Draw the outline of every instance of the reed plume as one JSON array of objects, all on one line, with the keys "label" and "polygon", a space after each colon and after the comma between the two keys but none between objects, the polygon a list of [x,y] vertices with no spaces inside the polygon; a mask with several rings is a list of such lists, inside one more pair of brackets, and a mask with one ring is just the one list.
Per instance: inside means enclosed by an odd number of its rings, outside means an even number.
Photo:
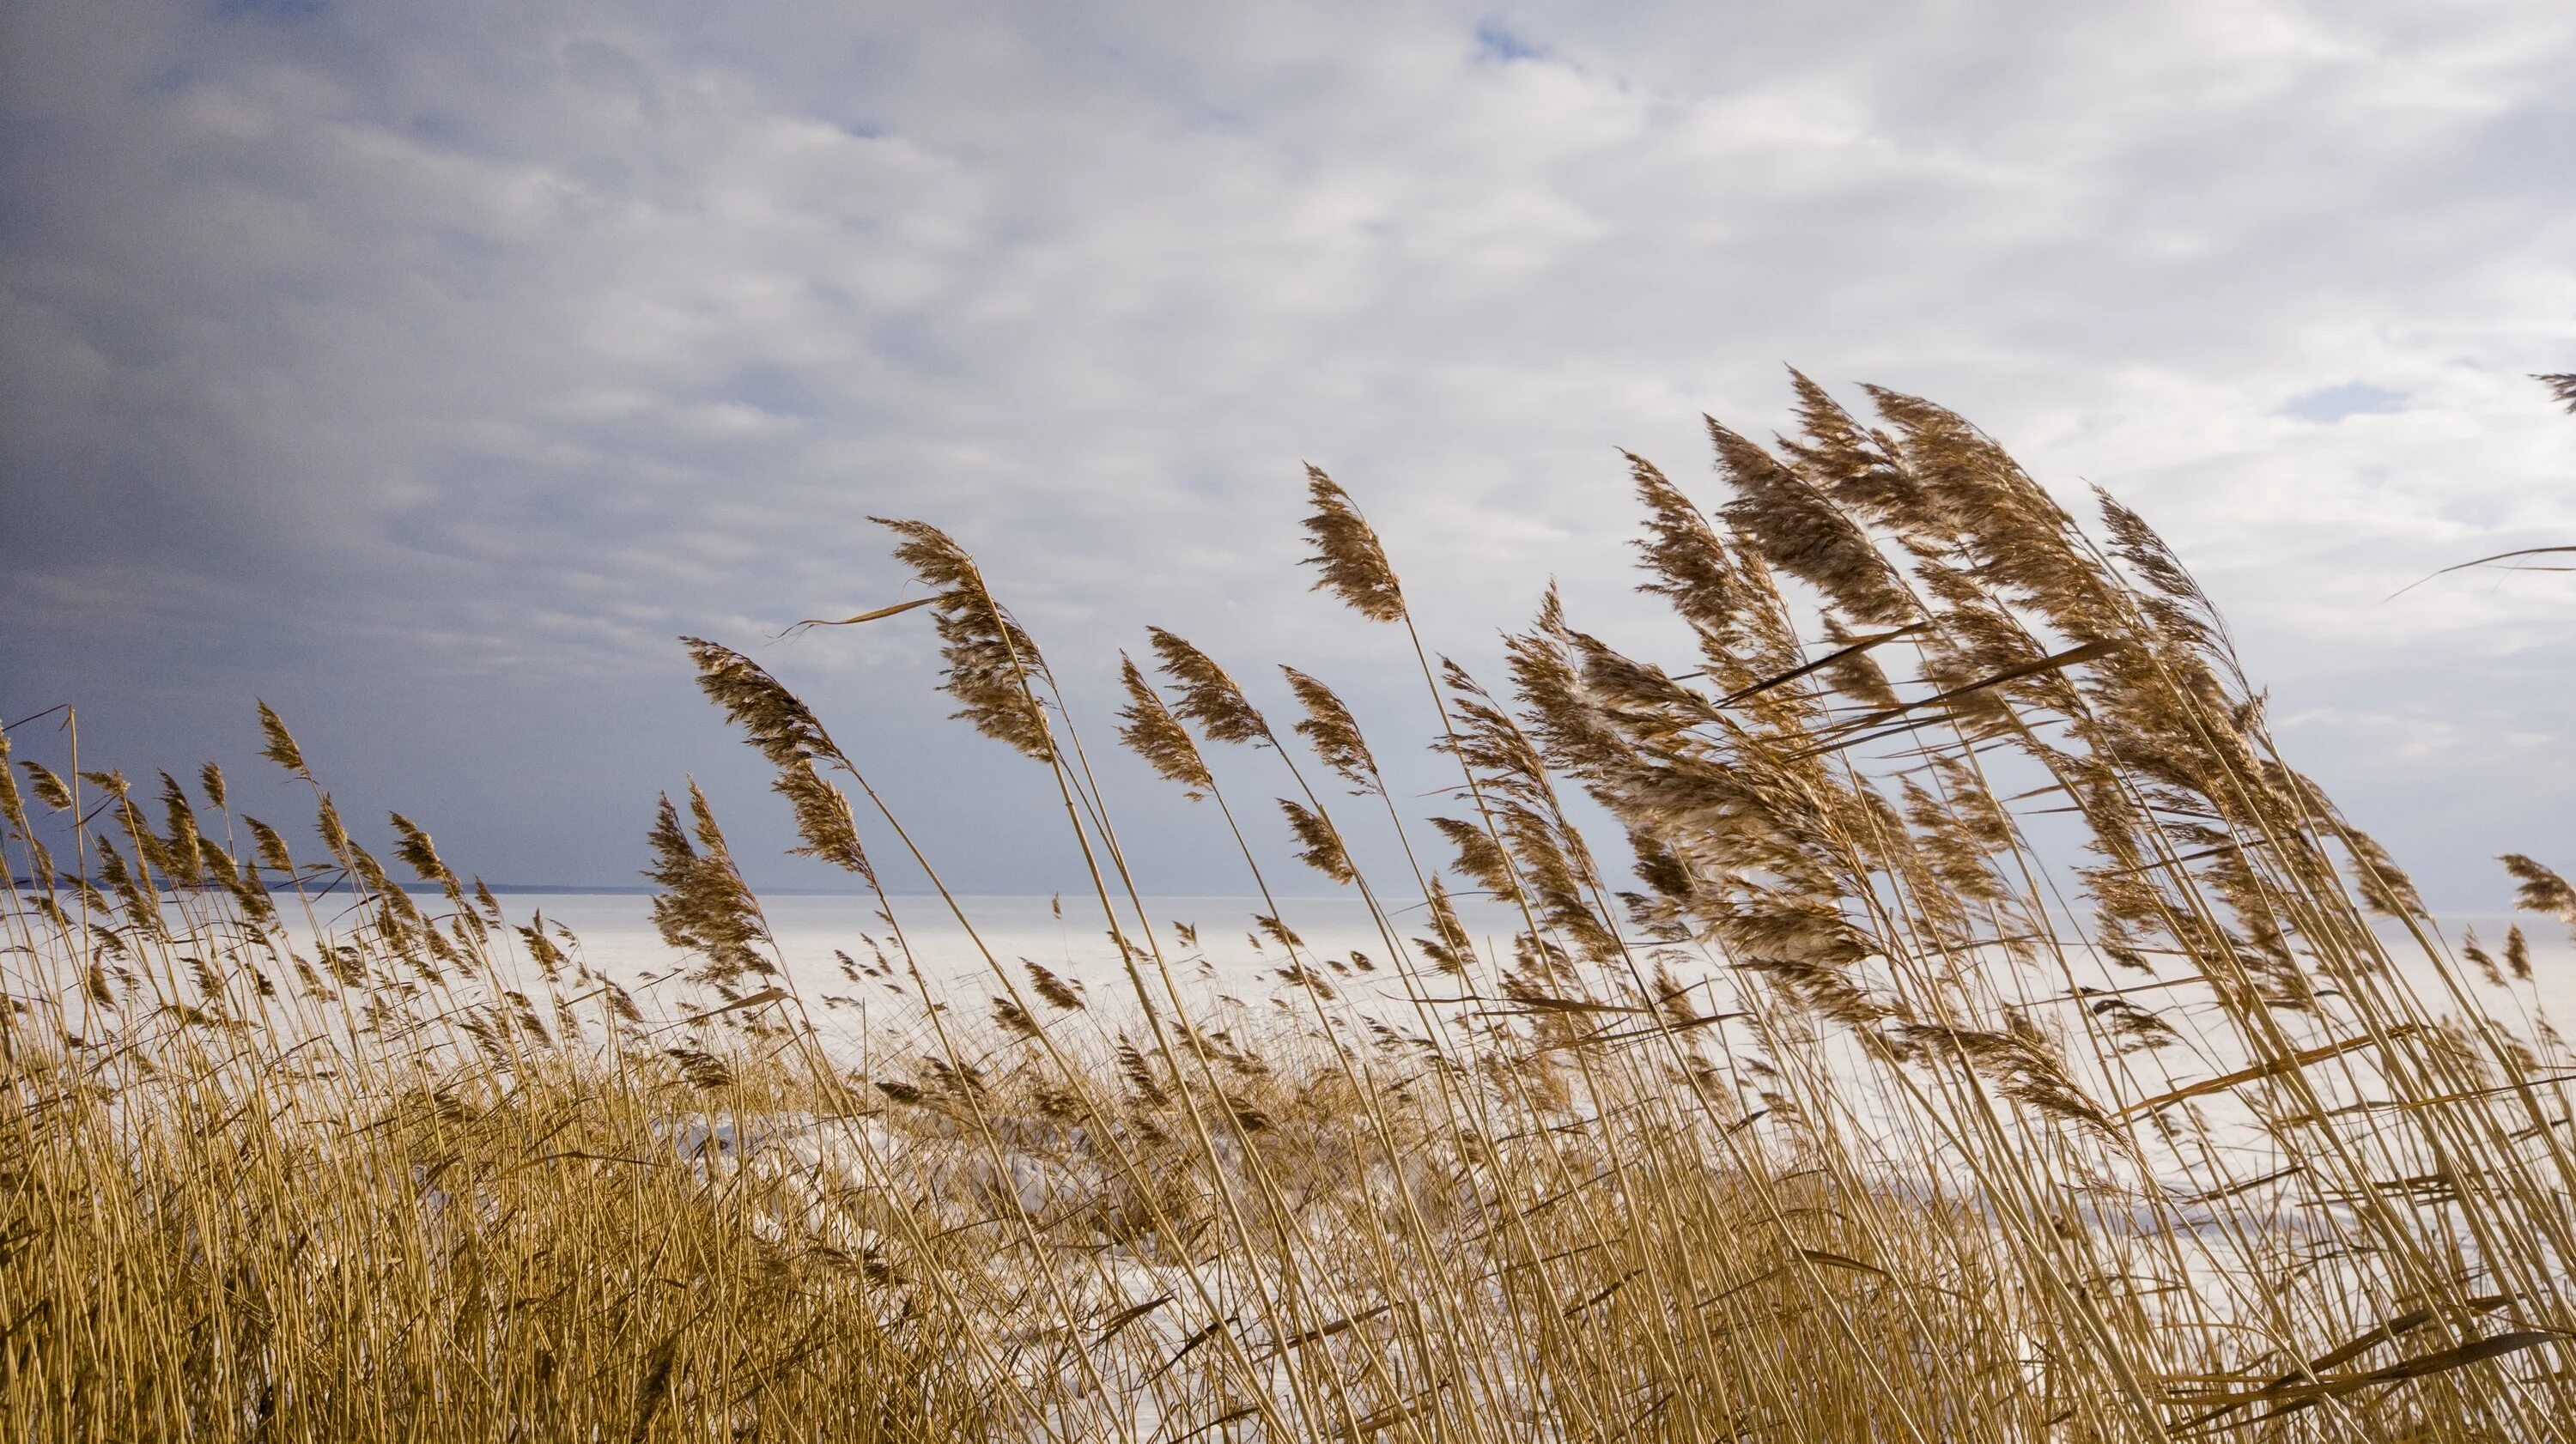
[{"label": "reed plume", "polygon": [[760,951],[770,941],[753,895],[742,879],[704,793],[692,779],[688,789],[689,823],[687,827],[666,793],[660,798],[655,823],[648,837],[656,862],[646,873],[661,890],[653,902],[653,920],[667,945],[704,959],[703,979],[721,987],[735,986],[746,976],[774,972],[774,967]]},{"label": "reed plume", "polygon": [[1318,757],[1358,795],[1377,795],[1384,790],[1375,760],[1349,708],[1325,683],[1293,667],[1282,666],[1281,670],[1306,715],[1295,724],[1295,730],[1306,738]]},{"label": "reed plume", "polygon": [[2551,869],[2524,855],[2508,853],[2499,858],[2505,868],[2518,884],[2516,902],[2521,909],[2555,917],[2568,925],[2572,935],[2576,935],[2576,886]]},{"label": "reed plume", "polygon": [[933,611],[945,666],[944,689],[963,706],[958,715],[984,733],[1043,763],[1055,761],[1055,745],[1041,705],[1028,679],[1046,676],[1044,663],[1033,640],[991,594],[972,558],[940,529],[917,521],[873,518],[901,538],[894,555],[937,595]]},{"label": "reed plume", "polygon": [[693,661],[701,691],[743,731],[748,742],[779,771],[771,787],[789,801],[802,844],[795,852],[832,863],[875,887],[878,879],[864,848],[847,798],[818,771],[818,762],[850,765],[810,708],[759,665],[731,649],[696,637],[680,639]]},{"label": "reed plume", "polygon": [[1315,812],[1289,799],[1281,798],[1277,802],[1300,844],[1299,859],[1335,882],[1345,884],[1356,881],[1357,875],[1337,833],[1326,820]]},{"label": "reed plume", "polygon": [[1132,660],[1121,653],[1121,682],[1130,702],[1122,711],[1121,739],[1164,779],[1180,785],[1192,800],[1198,800],[1214,787],[1214,780],[1194,741]]},{"label": "reed plume", "polygon": [[[1793,430],[1767,445],[1711,420],[1722,493],[1712,508],[1633,455],[1641,587],[1681,623],[1682,657],[1634,649],[1552,587],[1501,646],[1503,686],[1424,645],[1384,546],[1343,487],[1310,468],[1306,528],[1323,589],[1370,620],[1404,623],[1431,694],[1429,741],[1461,770],[1423,819],[1339,692],[1293,667],[1295,751],[1222,664],[1171,631],[1150,631],[1157,681],[1122,655],[1117,733],[1243,861],[1259,901],[1230,926],[1160,923],[1046,659],[946,533],[888,521],[923,597],[805,628],[847,627],[930,608],[957,715],[1050,769],[1040,813],[1072,829],[1102,910],[1088,931],[1055,901],[1044,960],[1009,953],[805,702],[740,651],[684,637],[700,688],[762,755],[808,854],[857,876],[870,910],[817,973],[764,914],[704,791],[661,797],[647,841],[661,956],[614,956],[454,868],[413,815],[384,813],[399,885],[263,703],[260,750],[308,792],[322,855],[303,862],[220,771],[123,774],[79,757],[76,732],[0,731],[0,1089],[0,1415],[76,1440],[490,1438],[1196,1439],[2105,1441],[2575,1438],[2575,1056],[2548,1010],[2557,981],[2521,927],[2453,940],[2398,861],[2277,747],[2215,605],[2144,517],[2106,496],[2082,523],[1992,438],[1933,401],[1875,388],[1855,407],[1791,372]],[[1359,904],[1361,934],[1270,890],[1203,744],[1252,743],[1296,781],[1280,805],[1299,856]],[[1302,769],[1306,752],[1386,818],[1409,867],[1392,889]],[[930,903],[887,892],[861,840],[853,796],[940,892]],[[2516,852],[2517,905],[2576,927],[2576,888]],[[1410,858],[1423,820],[1455,856],[1447,874]]]},{"label": "reed plume", "polygon": [[1238,683],[1219,663],[1183,638],[1164,629],[1153,627],[1147,629],[1162,672],[1180,692],[1182,700],[1173,711],[1180,717],[1196,724],[1212,741],[1277,745],[1266,718],[1254,707]]},{"label": "reed plume", "polygon": [[1391,622],[1404,619],[1405,607],[1401,586],[1378,538],[1346,491],[1322,470],[1307,466],[1308,493],[1311,509],[1303,524],[1315,550],[1306,560],[1321,573],[1314,589],[1331,591],[1356,612],[1374,621]]}]

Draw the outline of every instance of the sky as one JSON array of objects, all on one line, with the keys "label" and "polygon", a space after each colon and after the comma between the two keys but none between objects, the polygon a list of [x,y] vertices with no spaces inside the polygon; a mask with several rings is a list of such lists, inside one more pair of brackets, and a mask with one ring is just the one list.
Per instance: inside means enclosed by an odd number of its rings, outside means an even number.
[{"label": "sky", "polygon": [[[1623,447],[1715,502],[1701,414],[1760,436],[1788,421],[1788,364],[1843,392],[1880,382],[1959,409],[2068,499],[2103,484],[2159,526],[2226,610],[2284,748],[2451,909],[2499,908],[2501,850],[2576,863],[2576,576],[2475,570],[2392,595],[2439,566],[2576,537],[2576,430],[2529,374],[2576,369],[2576,9],[2553,0],[2402,4],[985,5],[0,0],[0,722],[73,703],[84,766],[232,770],[243,807],[292,821],[298,798],[258,762],[254,697],[279,708],[347,813],[416,817],[459,869],[519,884],[634,883],[656,792],[703,781],[758,881],[820,887],[758,765],[693,691],[678,635],[739,645],[808,696],[962,891],[1040,894],[1080,882],[1044,771],[947,720],[925,613],[773,642],[785,624],[909,597],[870,514],[929,519],[973,549],[1106,743],[1116,656],[1156,623],[1190,634],[1284,710],[1274,662],[1318,672],[1350,695],[1404,781],[1437,782],[1411,744],[1432,726],[1401,639],[1308,592],[1296,527],[1306,461],[1348,484],[1384,533],[1435,646],[1485,668],[1552,577],[1586,628],[1668,657],[1679,640],[1633,591]],[[1215,822],[1128,764],[1101,759],[1122,833],[1154,892],[1240,893]],[[1231,758],[1240,797],[1283,788],[1271,758]],[[59,755],[52,718],[15,733],[22,755]]]}]

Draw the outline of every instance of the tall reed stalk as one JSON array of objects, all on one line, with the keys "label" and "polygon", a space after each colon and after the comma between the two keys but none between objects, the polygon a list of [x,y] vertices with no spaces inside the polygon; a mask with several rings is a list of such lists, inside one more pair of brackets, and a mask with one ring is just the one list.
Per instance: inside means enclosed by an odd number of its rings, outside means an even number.
[{"label": "tall reed stalk", "polygon": [[[786,953],[695,783],[650,828],[655,924],[687,968],[657,976],[592,962],[569,930],[506,910],[394,814],[401,884],[352,834],[277,714],[259,709],[266,756],[310,791],[318,855],[232,807],[219,770],[144,786],[83,764],[68,711],[0,735],[0,816],[11,873],[0,1020],[0,1418],[23,1439],[607,1438],[2145,1441],[2576,1439],[2576,1149],[2568,1135],[2576,1061],[2540,1005],[2527,936],[2450,941],[2391,856],[2281,754],[2210,599],[2142,518],[2105,496],[2088,531],[1984,433],[1930,402],[1873,387],[1866,415],[1796,376],[1797,429],[1767,446],[1712,421],[1722,495],[1714,511],[1632,456],[1643,582],[1695,640],[1689,658],[1652,662],[1585,630],[1551,590],[1489,684],[1428,646],[1384,542],[1337,481],[1309,470],[1317,587],[1403,636],[1430,702],[1417,725],[1458,769],[1448,803],[1416,816],[1381,771],[1382,744],[1325,678],[1287,667],[1281,725],[1222,662],[1175,632],[1150,630],[1153,672],[1122,658],[1116,739],[1197,801],[1261,902],[1242,950],[1156,919],[1053,666],[962,546],[923,522],[887,522],[927,596],[848,619],[892,628],[926,608],[961,717],[1029,763],[1034,811],[1076,843],[1104,961],[1085,969],[1012,958],[813,709],[745,654],[688,638],[702,687],[774,769],[806,853],[850,872],[879,919],[829,973]],[[1357,902],[1375,953],[1312,944],[1253,838],[1267,786],[1303,865]],[[2541,861],[2508,856],[2524,908],[2576,928],[2576,890]],[[889,890],[872,853],[892,847],[933,896]],[[938,917],[967,955],[924,950]],[[1255,949],[1270,993],[1239,997]]]}]

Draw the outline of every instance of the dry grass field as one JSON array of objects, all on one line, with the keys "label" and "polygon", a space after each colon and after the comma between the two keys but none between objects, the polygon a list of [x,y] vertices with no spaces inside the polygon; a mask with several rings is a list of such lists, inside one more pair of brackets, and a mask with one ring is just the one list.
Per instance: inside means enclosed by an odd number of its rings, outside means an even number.
[{"label": "dry grass field", "polygon": [[[995,954],[972,989],[930,976],[906,944],[905,917],[967,902],[881,896],[886,947],[847,966],[906,1021],[913,1047],[855,1052],[787,972],[706,797],[666,799],[651,835],[656,923],[695,963],[686,987],[638,993],[456,871],[407,820],[390,868],[354,841],[281,720],[262,707],[269,759],[311,785],[312,829],[232,811],[220,772],[139,780],[99,768],[57,718],[18,726],[0,786],[11,885],[0,963],[0,1431],[24,1440],[1565,1440],[2576,1440],[2576,1058],[2541,1008],[2524,933],[2451,947],[2393,858],[2278,752],[2209,600],[2145,521],[2108,497],[2080,524],[1979,430],[1935,405],[1877,390],[1864,417],[1799,379],[1794,432],[1769,447],[1711,423],[1724,490],[1711,509],[1635,458],[1642,576],[1698,643],[1661,664],[1617,652],[1549,598],[1509,643],[1508,676],[1474,678],[1425,644],[1395,566],[1339,484],[1310,475],[1317,585],[1420,658],[1419,732],[1451,759],[1452,792],[1420,814],[1381,779],[1372,738],[1324,680],[1290,671],[1294,715],[1265,715],[1217,658],[1156,630],[1114,719],[1073,716],[1041,651],[964,549],[927,524],[887,523],[928,596],[852,624],[934,627],[960,717],[1049,779],[1031,824],[1071,829],[1123,966],[1090,984]],[[1327,957],[1270,903],[1266,1006],[1221,1010],[1191,980],[1197,937],[1149,919],[1088,749],[1124,744],[1235,834],[1286,825],[1307,867],[1367,905],[1380,946]],[[702,688],[768,761],[807,850],[875,889],[878,854],[937,870],[818,715],[748,657],[690,639]],[[2532,929],[2576,928],[2576,891],[2541,861],[2507,857]],[[1360,973],[1409,1001],[1393,1020],[1349,1006]],[[1353,851],[1410,859],[1397,876],[1366,876]]]}]

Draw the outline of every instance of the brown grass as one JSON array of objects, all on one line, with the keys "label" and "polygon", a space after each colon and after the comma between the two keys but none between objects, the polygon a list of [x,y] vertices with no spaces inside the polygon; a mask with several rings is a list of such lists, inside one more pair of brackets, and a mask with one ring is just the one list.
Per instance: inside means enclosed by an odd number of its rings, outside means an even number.
[{"label": "brown grass", "polygon": [[[1091,979],[993,955],[963,984],[912,953],[912,900],[879,892],[887,944],[843,969],[909,1041],[857,1051],[790,974],[706,796],[664,801],[651,835],[656,923],[694,970],[643,997],[538,918],[517,927],[402,817],[396,858],[428,891],[399,888],[314,785],[318,860],[228,805],[219,771],[142,793],[68,755],[0,774],[12,870],[0,1170],[0,1412],[21,1438],[1830,1440],[2561,1439],[2576,1437],[2572,1059],[2532,993],[2527,943],[2452,953],[2397,864],[2277,752],[2208,597],[2140,517],[2106,498],[2091,533],[1966,421],[1916,398],[1873,389],[1867,418],[1797,377],[1799,432],[1768,448],[1711,423],[1728,498],[1711,514],[1638,458],[1646,591],[1668,601],[1698,646],[1675,665],[1629,657],[1547,596],[1493,689],[1423,645],[1387,548],[1340,485],[1310,470],[1318,587],[1407,637],[1458,782],[1438,817],[1407,815],[1353,709],[1320,677],[1288,669],[1298,721],[1278,731],[1222,663],[1170,631],[1149,635],[1168,692],[1130,662],[1117,734],[1163,778],[1213,806],[1267,910],[1254,923],[1276,992],[1253,1002],[1214,996],[1197,931],[1153,922],[1056,675],[964,549],[927,524],[889,523],[922,581],[961,716],[1046,772],[1040,805],[1078,841],[1115,965]],[[938,871],[817,715],[748,657],[692,638],[701,683],[773,767],[808,852],[879,888],[872,847]],[[1311,948],[1260,869],[1228,787],[1276,787],[1299,857],[1366,908],[1375,955]],[[2576,892],[2543,862],[2510,857],[2524,906],[2576,925]],[[261,708],[267,757],[313,782],[284,722]],[[1460,920],[1465,896],[1504,919],[1490,941]],[[1577,792],[1612,820],[1606,838],[1576,825]],[[968,901],[936,898],[982,949]]]}]

